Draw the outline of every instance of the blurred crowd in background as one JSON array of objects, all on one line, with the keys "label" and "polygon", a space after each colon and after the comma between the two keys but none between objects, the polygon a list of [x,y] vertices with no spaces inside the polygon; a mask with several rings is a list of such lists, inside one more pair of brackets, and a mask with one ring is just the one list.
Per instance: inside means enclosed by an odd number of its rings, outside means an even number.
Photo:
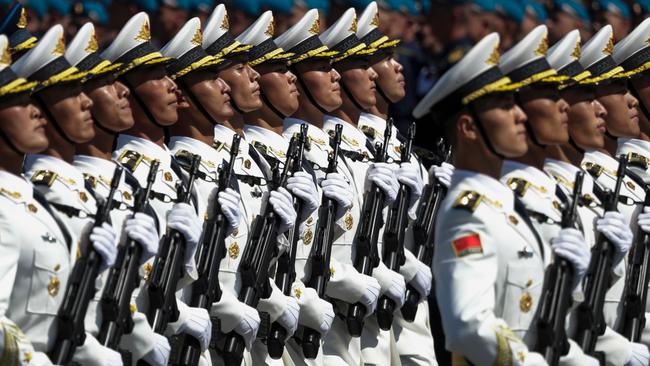
[{"label": "blurred crowd in background", "polygon": [[[417,102],[431,87],[442,73],[461,58],[476,42],[491,32],[498,32],[501,37],[500,47],[505,51],[540,23],[549,26],[549,38],[551,45],[573,29],[579,29],[584,43],[605,24],[612,24],[616,43],[624,37],[641,21],[650,14],[650,0],[385,0],[380,0],[380,27],[382,32],[392,38],[403,40],[396,51],[396,56],[404,68],[407,96],[400,102],[392,106],[391,115],[399,129],[405,131],[412,118],[410,114]],[[203,21],[209,16],[218,2],[213,0],[89,0],[83,1],[61,0],[22,0],[26,10],[28,30],[39,37],[54,24],[62,24],[66,30],[68,40],[72,39],[78,28],[90,20],[94,23],[101,48],[109,44],[130,17],[141,10],[150,14],[152,36],[156,44],[161,46],[171,39],[189,18],[197,16]],[[321,12],[321,30],[325,29],[351,6],[361,11],[372,0],[226,0],[231,33],[236,36],[245,29],[264,11],[273,10],[275,20],[275,34],[279,35],[300,19],[307,10],[315,8]],[[15,1],[0,0],[0,16],[4,16]]]}]

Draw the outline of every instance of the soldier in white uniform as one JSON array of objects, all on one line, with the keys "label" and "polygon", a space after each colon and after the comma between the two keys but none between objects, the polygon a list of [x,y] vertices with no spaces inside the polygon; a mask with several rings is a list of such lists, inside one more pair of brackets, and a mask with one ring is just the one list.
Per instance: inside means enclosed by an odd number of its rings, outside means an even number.
[{"label": "soldier in white uniform", "polygon": [[[521,203],[506,186],[498,181],[504,159],[520,157],[526,153],[525,114],[514,102],[513,94],[507,92],[510,80],[502,75],[498,67],[498,35],[493,33],[485,37],[455,66],[445,74],[414,110],[414,117],[421,118],[428,114],[434,122],[440,124],[453,148],[455,171],[446,197],[442,204],[436,227],[436,249],[434,257],[434,275],[436,279],[436,292],[447,342],[446,346],[453,354],[453,363],[460,363],[465,359],[474,364],[546,364],[542,356],[530,350],[535,340],[535,330],[531,325],[542,289],[546,261],[551,252],[541,241]],[[555,253],[571,248],[569,240],[561,237],[555,243]]]},{"label": "soldier in white uniform", "polygon": [[[239,237],[229,245],[227,266],[222,266],[223,270],[229,272],[234,293],[238,294],[241,287],[241,279],[238,271],[240,257],[244,250],[253,219],[269,204],[279,218],[278,241],[281,250],[288,244],[284,233],[293,227],[297,216],[292,204],[291,194],[284,188],[269,190],[268,183],[271,179],[269,166],[250,142],[242,138],[240,149],[234,169],[243,203],[243,220],[246,224],[245,231],[240,230]],[[232,116],[215,126],[215,149],[229,151],[232,137],[236,132],[242,134],[244,123],[243,114],[260,108],[262,104],[259,95],[258,73],[248,65],[248,52],[253,46],[243,45],[228,32],[228,19],[224,7],[217,7],[204,27],[203,47],[207,53],[217,57],[225,56],[230,64],[218,73],[219,77],[224,80],[230,89],[230,103],[234,112]],[[292,322],[297,320],[299,308],[295,299],[274,290],[269,297],[261,299],[257,309],[269,313],[269,318],[274,321],[280,319],[289,328],[293,328]],[[265,345],[254,337],[247,337],[247,348],[250,352],[251,359],[245,354],[244,364],[270,363],[274,361],[268,356]]]},{"label": "soldier in white uniform", "polygon": [[[89,244],[100,256],[103,262],[99,268],[103,271],[112,265],[116,254],[116,232],[109,223],[90,229],[96,209],[96,203],[90,191],[85,187],[82,173],[71,165],[73,158],[76,144],[88,141],[95,135],[89,110],[93,102],[82,92],[79,81],[85,74],[69,64],[63,56],[65,45],[62,27],[57,25],[49,29],[37,45],[11,66],[18,75],[40,82],[44,87],[31,96],[38,103],[50,123],[46,129],[50,143],[47,149],[39,154],[31,154],[26,157],[23,169],[36,188],[54,208],[58,217],[64,224],[68,230],[72,239],[70,250],[73,255],[81,252],[86,253]],[[83,364],[102,365],[121,365],[121,358],[118,353],[101,346],[93,336],[97,334],[96,302],[91,301],[85,315],[85,329],[87,336],[83,345],[76,348],[73,359]]]},{"label": "soldier in white uniform", "polygon": [[[361,113],[357,127],[365,133],[371,143],[383,142],[383,133],[385,129],[389,106],[405,97],[404,77],[401,71],[404,67],[394,58],[395,46],[399,43],[399,39],[393,40],[382,34],[378,27],[380,18],[376,2],[372,1],[366,8],[359,18],[356,34],[360,40],[376,50],[370,57],[373,70],[377,73],[376,86],[376,104],[367,111]],[[431,288],[432,278],[430,263],[421,263],[411,251],[415,250],[411,229],[407,227],[405,249],[405,262],[400,269],[405,281],[419,292],[421,301],[414,322],[405,321],[400,311],[396,311],[392,330],[398,352],[402,365],[429,365],[436,364],[429,317],[429,305],[426,300]],[[398,176],[408,177],[422,185],[428,183],[428,172],[420,163],[416,155],[411,154],[410,163],[402,164]],[[391,137],[388,148],[388,154],[396,163],[400,162],[401,156],[400,145],[406,140],[393,124]],[[408,214],[411,220],[415,219],[419,201],[413,200]],[[451,165],[444,163],[440,169],[454,169]]]},{"label": "soldier in white uniform", "polygon": [[[337,173],[327,174],[327,178],[338,178],[325,180],[326,176],[325,172],[332,149],[330,145],[330,135],[322,129],[324,115],[338,108],[342,103],[338,81],[341,77],[336,70],[331,67],[330,60],[337,52],[330,51],[318,38],[319,28],[318,10],[312,9],[305,14],[301,20],[275,40],[278,45],[295,56],[289,61],[290,69],[296,78],[298,91],[298,109],[289,117],[284,120],[284,136],[288,138],[299,132],[302,124],[307,123],[308,146],[303,155],[311,164],[325,196],[334,200],[338,203],[330,263],[330,276],[326,289],[326,295],[335,302],[342,302],[350,304],[360,302],[366,306],[367,314],[371,314],[374,310],[380,289],[379,284],[373,277],[359,273],[353,265],[352,244],[358,223],[362,204],[362,197],[356,189],[353,175],[341,154],[338,158]],[[321,337],[321,348],[316,359],[308,364],[337,364],[360,365],[360,340],[350,335],[342,318],[336,317],[329,332]]]},{"label": "soldier in white uniform", "polygon": [[[99,56],[97,52],[97,41],[93,24],[87,22],[77,33],[67,49],[65,56],[68,61],[80,70],[90,72],[89,76],[83,80],[83,90],[93,102],[91,112],[95,127],[95,136],[91,141],[77,146],[73,165],[83,172],[84,176],[96,195],[105,199],[109,193],[112,176],[116,163],[111,160],[113,141],[118,133],[132,127],[134,122],[128,98],[129,92],[125,85],[115,79],[114,75],[121,65],[113,64]],[[137,181],[127,173],[122,175],[114,200],[120,203],[119,207],[115,207],[111,212],[111,221],[120,233],[124,227],[130,238],[136,238],[143,248],[140,263],[144,263],[158,252],[158,232],[155,220],[144,212],[132,214],[135,193],[139,187]],[[130,351],[132,364],[142,359],[153,365],[166,365],[170,350],[169,343],[165,337],[153,332],[144,314],[137,311],[133,313],[134,329],[121,337],[120,348]],[[131,297],[133,306],[138,292],[134,291]]]},{"label": "soldier in white uniform", "polygon": [[[544,164],[544,170],[548,173],[559,183],[559,187],[568,195],[572,192],[575,175],[579,168],[583,153],[590,149],[603,148],[605,125],[603,118],[607,112],[594,96],[592,79],[588,79],[590,72],[584,70],[579,61],[581,47],[578,31],[572,31],[549,50],[547,58],[550,64],[561,75],[568,76],[573,79],[572,83],[562,89],[561,94],[569,104],[568,119],[569,143],[564,145],[561,150],[549,151],[549,155]],[[615,286],[608,291],[605,301],[604,315],[608,325],[603,335],[599,337],[596,349],[606,353],[608,365],[624,364],[631,360],[637,349],[643,355],[644,348],[631,343],[610,328],[616,321],[618,304],[621,298],[621,288],[618,284],[625,273],[625,265],[622,260],[613,270],[613,282]],[[597,221],[603,214],[601,197],[603,190],[590,175],[586,173],[584,181],[582,198],[584,202],[578,209],[578,211],[587,242],[594,246],[597,233]],[[625,249],[621,248],[617,257],[623,258]],[[618,223],[622,228],[627,223]],[[615,243],[625,244],[617,240]]]},{"label": "soldier in white uniform", "polygon": [[[640,24],[625,38],[616,44],[612,56],[619,66],[623,67],[625,74],[629,77],[628,88],[638,100],[637,110],[639,110],[638,119],[639,123],[647,123],[649,115],[647,107],[650,103],[648,95],[647,79],[649,74],[646,65],[648,61],[646,37],[650,28],[650,20],[647,19]],[[623,154],[627,156],[629,169],[641,177],[646,184],[650,183],[650,174],[648,170],[648,159],[650,155],[650,145],[647,140],[641,137],[633,138],[619,138],[616,156]],[[645,206],[643,212],[638,215],[638,223],[645,233],[649,233],[648,220],[650,210]],[[642,334],[642,342],[646,345],[650,344],[650,333],[645,330]],[[646,302],[646,312],[650,309]]]},{"label": "soldier in white uniform", "polygon": [[3,254],[0,263],[0,363],[8,365],[52,365],[46,354],[53,340],[49,335],[56,331],[55,316],[61,301],[74,260],[70,250],[71,238],[66,228],[53,213],[52,209],[39,192],[35,191],[31,183],[21,176],[22,164],[25,154],[40,152],[49,146],[45,130],[46,120],[36,105],[30,99],[29,94],[37,84],[18,77],[9,66],[8,39],[0,34],[0,51],[3,56],[0,71],[5,76],[0,87],[0,153],[2,157],[0,167],[0,250]]},{"label": "soldier in white uniform", "polygon": [[[161,51],[164,56],[173,57],[174,61],[167,66],[168,72],[178,85],[181,95],[179,99],[179,123],[170,127],[170,150],[177,157],[193,153],[200,154],[202,158],[199,170],[202,174],[196,181],[199,216],[204,217],[207,225],[212,224],[214,217],[214,208],[217,203],[231,225],[225,242],[226,248],[238,245],[236,241],[246,237],[247,227],[243,213],[243,203],[239,195],[237,185],[227,188],[216,196],[219,169],[229,160],[229,151],[225,149],[218,150],[213,147],[214,139],[214,126],[229,118],[234,113],[230,104],[229,88],[222,79],[216,77],[219,71],[231,64],[222,58],[209,55],[200,47],[203,41],[199,18],[191,18],[177,34]],[[232,285],[235,281],[229,272],[224,272],[219,277],[222,290],[222,298],[210,308],[211,316],[219,319],[221,327],[220,331],[225,334],[233,330],[244,337],[248,344],[254,339],[260,321],[256,310],[238,301]],[[184,291],[184,296],[189,299],[192,294],[192,286]],[[227,266],[229,255],[225,256],[220,269]],[[212,354],[213,363],[222,362],[217,355]]]},{"label": "soldier in white uniform", "polygon": [[[138,13],[127,22],[110,46],[100,55],[113,63],[120,63],[124,65],[119,77],[121,82],[127,86],[130,92],[129,99],[135,123],[131,128],[118,135],[116,149],[113,154],[113,158],[131,172],[141,187],[145,187],[150,165],[154,160],[158,160],[160,165],[152,190],[153,194],[149,202],[154,210],[159,226],[159,234],[164,235],[168,228],[177,230],[184,236],[186,243],[181,277],[176,288],[181,289],[196,279],[196,267],[194,255],[202,229],[194,204],[174,203],[177,197],[177,184],[183,184],[182,169],[163,143],[164,135],[164,127],[176,123],[178,118],[177,107],[176,85],[167,75],[163,64],[170,59],[163,56],[150,42],[149,19],[145,13]],[[211,334],[211,325],[208,312],[204,309],[187,306],[182,300],[176,300],[179,311],[179,318],[168,324],[165,335],[188,333],[200,341],[203,350],[207,349]],[[146,312],[149,306],[145,288],[140,294],[138,307]],[[152,269],[151,261],[145,264],[145,277]],[[194,198],[193,187],[189,187]],[[202,362],[210,362],[205,357]]]}]

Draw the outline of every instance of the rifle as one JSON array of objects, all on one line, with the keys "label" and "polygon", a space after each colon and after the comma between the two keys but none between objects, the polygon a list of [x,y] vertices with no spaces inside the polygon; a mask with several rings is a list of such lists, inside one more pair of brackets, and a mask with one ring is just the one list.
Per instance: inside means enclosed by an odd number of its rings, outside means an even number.
[{"label": "rifle", "polygon": [[[416,246],[416,257],[423,263],[430,267],[433,259],[435,234],[435,221],[440,206],[447,192],[447,188],[433,177],[431,182],[425,186],[418,208],[417,217],[413,224],[413,228],[414,242]],[[402,316],[406,321],[411,322],[415,319],[420,301],[421,295],[412,285],[408,284],[405,294],[405,303],[401,309]],[[436,166],[443,162],[451,162],[451,148],[441,139],[438,143],[438,160]]]},{"label": "rifle", "polygon": [[[102,259],[99,253],[93,249],[89,232],[86,236],[87,247],[85,255],[81,255],[77,260],[70,275],[63,300],[56,317],[57,331],[54,344],[48,356],[55,364],[66,365],[71,361],[76,348],[84,343],[86,335],[85,334],[84,321],[89,303],[93,299],[95,292],[95,285]],[[105,200],[97,197],[97,208],[93,228],[98,227],[109,221],[109,215],[114,202],[113,198],[118,188],[123,171],[122,166],[116,166],[111,182],[109,193]]]},{"label": "rifle", "polygon": [[[575,340],[579,343],[585,354],[603,358],[601,354],[596,354],[595,349],[597,337],[605,332],[606,325],[603,314],[603,308],[606,293],[610,285],[614,251],[613,244],[601,233],[598,237],[595,245],[592,249],[592,257],[589,268],[584,280],[585,300],[577,307],[578,325]],[[616,211],[621,186],[625,173],[627,162],[624,155],[620,155],[617,173],[617,178],[614,191],[607,191],[603,206],[606,211]]]},{"label": "rifle", "polygon": [[[534,350],[544,355],[547,362],[550,366],[558,365],[561,356],[568,354],[570,346],[568,342],[565,327],[566,317],[572,302],[572,286],[574,279],[573,267],[565,258],[555,257],[554,263],[550,265],[546,271],[543,290],[540,301],[537,325],[537,342]],[[581,195],[585,172],[580,171],[576,173],[573,192],[573,201],[562,211],[561,228],[576,228],[577,209]]]},{"label": "rifle", "polygon": [[[325,298],[325,293],[327,284],[330,278],[330,261],[333,238],[334,223],[335,223],[338,206],[338,202],[322,194],[322,203],[319,209],[317,227],[314,236],[313,244],[308,261],[309,261],[308,267],[310,271],[305,282],[305,286],[315,289],[320,298]],[[301,337],[303,355],[309,359],[313,359],[317,356],[320,346],[320,334],[317,330],[305,327],[299,326],[297,333]],[[329,154],[326,174],[337,172],[339,148],[341,140],[342,130],[342,124],[337,124],[335,128],[335,134],[331,142],[332,152]]]},{"label": "rifle", "polygon": [[[261,297],[270,295],[269,272],[269,265],[272,259],[277,253],[277,237],[278,217],[268,202],[264,211],[254,219],[247,243],[241,258],[238,270],[241,276],[241,286],[238,299],[247,305],[256,308]],[[241,366],[244,348],[244,339],[233,331],[226,335],[225,341],[221,354],[226,366]],[[274,187],[285,187],[292,158],[296,153],[297,143],[296,138],[292,138],[287,154],[287,158],[281,173],[279,173],[279,166],[274,167]],[[259,334],[266,334],[264,329],[260,328]]]},{"label": "rifle", "polygon": [[[384,234],[382,260],[387,267],[392,270],[399,273],[399,269],[405,262],[404,249],[405,231],[409,223],[408,215],[410,196],[411,192],[409,187],[402,183],[400,186],[396,200],[393,204],[388,212]],[[392,325],[395,302],[386,295],[382,295],[378,303],[376,313],[379,327],[383,330],[389,330]],[[416,124],[412,123],[409,128],[406,142],[401,145],[401,163],[405,163],[410,162],[412,142],[415,136]]]},{"label": "rifle", "polygon": [[[213,212],[210,219],[204,227],[204,232],[197,250],[197,267],[199,278],[191,284],[191,294],[189,305],[193,307],[203,308],[209,311],[213,303],[218,302],[222,294],[219,282],[219,273],[220,263],[226,252],[225,238],[228,227],[228,222],[217,200],[219,193],[228,189],[234,170],[234,163],[239,151],[241,137],[235,133],[232,140],[228,165],[220,167],[218,177],[218,190],[214,197]],[[171,365],[193,366],[198,364],[201,353],[200,341],[187,333],[180,335],[177,343],[178,347],[174,349],[170,358]],[[213,321],[213,334],[219,330],[219,321]]]},{"label": "rifle", "polygon": [[[295,264],[297,244],[300,239],[299,233],[300,215],[302,208],[302,202],[294,197],[294,208],[298,215],[295,225],[289,232],[288,237],[291,241],[289,251],[285,252],[279,256],[276,266],[275,283],[285,296],[291,296],[291,287],[296,277]],[[279,359],[283,354],[287,332],[277,321],[272,323],[267,339],[267,347],[270,358]],[[291,164],[288,169],[293,174],[302,169],[303,155],[307,137],[307,125],[303,123],[300,128],[295,154],[291,158],[288,162]]]},{"label": "rifle", "polygon": [[[641,333],[645,326],[645,306],[648,294],[648,286],[650,279],[650,237],[640,227],[637,232],[637,242],[629,259],[623,302],[622,316],[623,320],[620,324],[617,331],[633,342],[639,342],[641,338]],[[650,206],[650,191],[646,191],[646,195],[644,206]]]},{"label": "rifle", "polygon": [[[377,245],[379,237],[379,232],[383,225],[382,211],[385,201],[385,194],[377,185],[373,183],[370,189],[365,195],[361,215],[361,219],[354,240],[356,253],[354,263],[354,267],[361,273],[370,276],[379,263],[379,255]],[[358,302],[349,306],[346,318],[346,323],[348,331],[353,337],[359,337],[362,331],[366,312],[365,306],[362,303]],[[391,134],[392,120],[389,120],[384,135],[384,144],[376,143],[376,149],[375,162],[379,163],[384,162],[387,158],[386,153]]]},{"label": "rifle", "polygon": [[[160,246],[159,251],[154,260],[153,267],[148,282],[145,286],[149,299],[150,306],[146,313],[147,318],[155,333],[163,334],[168,324],[178,319],[178,311],[175,294],[178,281],[182,275],[181,267],[185,256],[186,245],[184,236],[177,230],[168,228]],[[193,154],[189,171],[189,175],[185,187],[181,182],[177,186],[177,202],[189,203],[191,198],[191,190],[199,168],[201,157]]]},{"label": "rifle", "polygon": [[[101,299],[102,322],[99,329],[98,340],[102,345],[113,350],[117,350],[122,336],[131,332],[133,328],[133,323],[131,311],[131,296],[134,290],[138,287],[140,279],[138,273],[142,251],[141,243],[129,238],[126,243],[119,246],[115,264],[109,272]],[[139,187],[136,194],[133,209],[133,214],[144,211],[159,167],[159,160],[154,160],[151,165],[147,180],[147,184],[144,189]],[[122,350],[123,358],[131,356]]]}]

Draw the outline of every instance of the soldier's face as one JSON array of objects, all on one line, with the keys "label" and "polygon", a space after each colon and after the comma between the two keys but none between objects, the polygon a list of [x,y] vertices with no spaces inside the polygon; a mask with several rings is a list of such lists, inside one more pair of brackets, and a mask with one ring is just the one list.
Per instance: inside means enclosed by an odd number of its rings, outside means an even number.
[{"label": "soldier's face", "polygon": [[638,111],[637,112],[638,100],[627,90],[627,84],[625,80],[617,80],[597,88],[596,95],[597,99],[608,112],[605,118],[608,132],[616,137],[638,137],[640,133]]},{"label": "soldier's face", "polygon": [[[508,158],[520,157],[526,153],[528,148],[526,140],[526,133],[525,126],[526,116],[519,106],[515,104],[513,95],[494,95],[479,99],[476,103],[477,113],[484,128],[495,150],[502,155]],[[481,136],[477,132],[476,136]]]},{"label": "soldier's face", "polygon": [[286,64],[274,63],[260,65],[256,70],[261,74],[259,82],[261,90],[272,105],[280,111],[283,115],[288,116],[293,114],[299,107],[298,101],[299,93],[296,84],[296,76],[289,70]]},{"label": "soldier's face", "polygon": [[233,116],[234,112],[230,100],[230,94],[231,90],[224,80],[218,77],[216,73],[208,71],[197,71],[189,74],[183,78],[183,82],[189,87],[191,91],[210,115],[213,118],[218,121],[224,121]]},{"label": "soldier's face", "polygon": [[[304,61],[295,65],[295,68],[302,81],[308,89],[309,92],[322,108],[329,112],[339,108],[342,103],[341,93],[339,81],[341,77],[337,70],[333,69],[329,60],[324,59],[322,60]],[[300,103],[311,103],[307,96],[306,91],[302,90],[302,85],[298,85],[300,92]]]},{"label": "soldier's face", "polygon": [[165,126],[172,125],[177,122],[178,118],[177,86],[173,80],[167,76],[164,66],[155,66],[142,69],[138,69],[125,75],[130,85],[134,88],[128,98],[136,121],[144,120],[148,120],[147,116],[133,97],[133,93],[136,93],[156,120],[155,123]]},{"label": "soldier's face", "polygon": [[18,96],[6,98],[0,102],[0,127],[5,134],[19,150],[25,153],[38,153],[46,149],[49,143],[46,133],[46,126],[47,122],[38,107],[32,103],[27,92]]},{"label": "soldier's face", "polygon": [[[337,70],[341,75],[341,81],[348,88],[354,99],[365,110],[372,108],[376,103],[376,86],[377,74],[371,66],[369,58],[365,57],[361,58],[353,57],[355,58],[345,59],[335,66]],[[344,98],[351,97],[344,93]]]},{"label": "soldier's face", "polygon": [[542,87],[534,87],[523,90],[520,94],[521,107],[528,117],[528,121],[538,142],[544,145],[560,145],[568,142],[568,105],[565,100],[560,97],[555,86],[544,86]]},{"label": "soldier's face", "polygon": [[606,130],[605,117],[607,112],[603,106],[596,100],[594,91],[583,89],[570,89],[562,92],[563,98],[568,102],[569,106],[568,117],[569,115],[569,134],[572,140],[582,149],[596,149],[604,147],[604,135]]},{"label": "soldier's face", "polygon": [[405,95],[405,83],[404,76],[402,73],[403,67],[393,56],[392,51],[389,55],[381,51],[377,56],[372,58],[372,68],[378,75],[376,82],[377,86],[382,90],[391,103],[399,102]]},{"label": "soldier's face", "polygon": [[115,79],[111,76],[107,76],[94,79],[89,81],[84,84],[84,91],[90,98],[93,102],[92,115],[100,125],[114,132],[120,132],[131,128],[135,123],[128,98],[129,94],[128,88],[123,84]]},{"label": "soldier's face", "polygon": [[[639,104],[642,103],[646,106],[650,107],[650,73],[646,72],[630,80],[631,84],[635,89],[639,98]],[[637,108],[639,113],[640,121],[647,127],[650,123],[642,112],[640,105]],[[647,129],[644,127],[644,133]]]},{"label": "soldier's face", "polygon": [[[91,111],[93,104],[91,100],[82,90],[81,85],[74,84],[70,85],[56,85],[39,92],[48,110],[69,139],[76,143],[84,143],[88,142],[94,138],[95,133]],[[48,125],[48,136],[57,136],[58,133],[50,122]]]},{"label": "soldier's face", "polygon": [[260,96],[260,87],[258,82],[260,75],[252,68],[248,64],[240,63],[236,63],[225,69],[219,73],[219,77],[225,81],[231,89],[231,96],[236,106],[244,112],[251,112],[259,109],[263,106]]}]

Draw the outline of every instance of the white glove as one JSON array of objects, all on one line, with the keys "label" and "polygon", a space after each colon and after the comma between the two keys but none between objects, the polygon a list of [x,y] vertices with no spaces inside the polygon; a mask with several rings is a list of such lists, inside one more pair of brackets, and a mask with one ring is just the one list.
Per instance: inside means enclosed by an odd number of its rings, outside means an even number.
[{"label": "white glove", "polygon": [[329,198],[332,199],[338,203],[338,210],[346,211],[352,206],[354,197],[351,186],[344,178],[342,174],[338,173],[329,173],[324,180],[321,181],[321,185],[324,195]]},{"label": "white glove", "polygon": [[167,338],[161,335],[153,333],[154,346],[152,350],[142,357],[142,360],[146,361],[149,365],[156,366],[167,366],[169,359],[171,348]]},{"label": "white glove", "polygon": [[650,207],[648,206],[647,206],[643,208],[643,212],[638,215],[637,220],[638,225],[646,234],[650,232]]},{"label": "white glove", "polygon": [[571,263],[574,270],[573,288],[575,291],[582,281],[588,269],[591,257],[591,252],[582,233],[576,229],[570,228],[567,228],[560,230],[557,236],[551,240],[552,248],[556,255],[565,259]]},{"label": "white glove", "polygon": [[169,212],[167,218],[167,226],[178,231],[184,236],[186,242],[185,255],[185,266],[189,267],[194,259],[194,255],[202,230],[202,224],[192,206],[186,203],[176,203]]},{"label": "white glove", "polygon": [[307,327],[318,331],[321,335],[325,335],[330,329],[335,316],[333,309],[332,304],[320,298],[315,290],[305,286],[299,282],[295,282],[292,286],[292,293],[297,299],[300,308],[299,319],[299,323]]},{"label": "white glove", "polygon": [[187,315],[183,322],[179,328],[179,333],[186,333],[196,338],[200,342],[202,351],[205,351],[209,345],[212,331],[212,326],[208,311],[202,308],[188,307],[183,310],[187,312]]},{"label": "white glove", "polygon": [[424,185],[420,171],[419,166],[410,162],[406,162],[400,164],[397,174],[398,181],[403,184],[410,188],[410,200],[411,206],[421,197]]},{"label": "white glove", "polygon": [[416,263],[417,267],[417,271],[414,277],[409,283],[416,290],[417,290],[420,295],[421,301],[427,298],[431,290],[432,278],[432,272],[430,268],[419,260]]},{"label": "white glove", "polygon": [[311,175],[302,171],[298,171],[288,178],[286,187],[289,191],[303,202],[301,216],[306,218],[312,213],[320,207],[320,198]]},{"label": "white glove", "polygon": [[583,354],[583,359],[585,362],[585,366],[600,366],[600,361],[597,359],[593,357],[589,356],[585,354],[584,356]]},{"label": "white glove", "polygon": [[647,346],[643,344],[631,342],[630,345],[631,354],[629,359],[624,366],[648,366],[650,363],[650,353]]},{"label": "white glove", "polygon": [[270,321],[273,322],[277,321],[287,332],[288,337],[293,335],[297,329],[300,307],[297,300],[293,297],[284,295],[272,280],[270,280],[271,292],[270,297],[260,299],[257,309],[261,312],[265,312],[269,314]]},{"label": "white glove", "polygon": [[450,186],[452,177],[455,167],[451,164],[444,162],[439,166],[433,165],[429,170],[429,176],[434,177],[443,185],[448,188]]},{"label": "white glove", "polygon": [[93,227],[89,237],[94,250],[99,254],[102,260],[99,270],[101,272],[112,266],[115,262],[117,254],[117,235],[114,229],[110,224],[105,222],[101,226]]},{"label": "white glove", "polygon": [[280,225],[278,229],[278,234],[284,233],[293,227],[297,218],[297,214],[293,206],[292,197],[288,190],[280,186],[278,189],[270,192],[269,200],[269,204],[271,204],[273,210],[279,217],[280,221]]},{"label": "white glove", "polygon": [[366,307],[366,316],[372,315],[376,307],[381,288],[380,284],[375,278],[359,273],[352,265],[339,263],[333,259],[330,264],[331,268],[330,270],[331,276],[326,289],[326,293],[329,297],[340,300],[349,304],[354,304],[359,302]]},{"label": "white glove", "polygon": [[255,339],[260,325],[260,318],[257,310],[239,301],[231,292],[224,290],[221,298],[219,302],[213,304],[211,311],[212,314],[217,316],[220,320],[221,331],[227,333],[234,331],[243,338],[247,349],[250,350]]},{"label": "white glove", "polygon": [[381,262],[380,265],[373,270],[373,277],[377,279],[381,287],[381,294],[387,296],[396,303],[395,310],[399,309],[403,306],[405,299],[405,292],[406,286],[404,278],[402,275],[389,269]]},{"label": "white glove", "polygon": [[143,250],[139,262],[142,264],[154,256],[155,256],[158,251],[159,245],[159,237],[155,222],[155,220],[150,216],[142,212],[138,212],[132,217],[125,221],[124,230],[127,236],[140,244]]},{"label": "white glove", "polygon": [[226,218],[228,222],[229,227],[227,231],[228,234],[235,230],[235,229],[239,227],[241,216],[239,208],[239,203],[241,199],[240,194],[231,188],[227,188],[218,194],[217,200],[220,206],[222,212]]},{"label": "white glove", "polygon": [[604,216],[596,221],[596,229],[603,234],[613,243],[616,252],[613,259],[613,263],[616,264],[622,260],[632,246],[633,234],[621,213],[614,211],[605,212]]},{"label": "white glove", "polygon": [[392,204],[396,199],[399,188],[399,184],[394,170],[395,168],[392,164],[384,163],[372,163],[367,172],[365,185],[365,189],[369,190],[371,182],[376,184],[384,193],[386,197],[386,204]]}]

